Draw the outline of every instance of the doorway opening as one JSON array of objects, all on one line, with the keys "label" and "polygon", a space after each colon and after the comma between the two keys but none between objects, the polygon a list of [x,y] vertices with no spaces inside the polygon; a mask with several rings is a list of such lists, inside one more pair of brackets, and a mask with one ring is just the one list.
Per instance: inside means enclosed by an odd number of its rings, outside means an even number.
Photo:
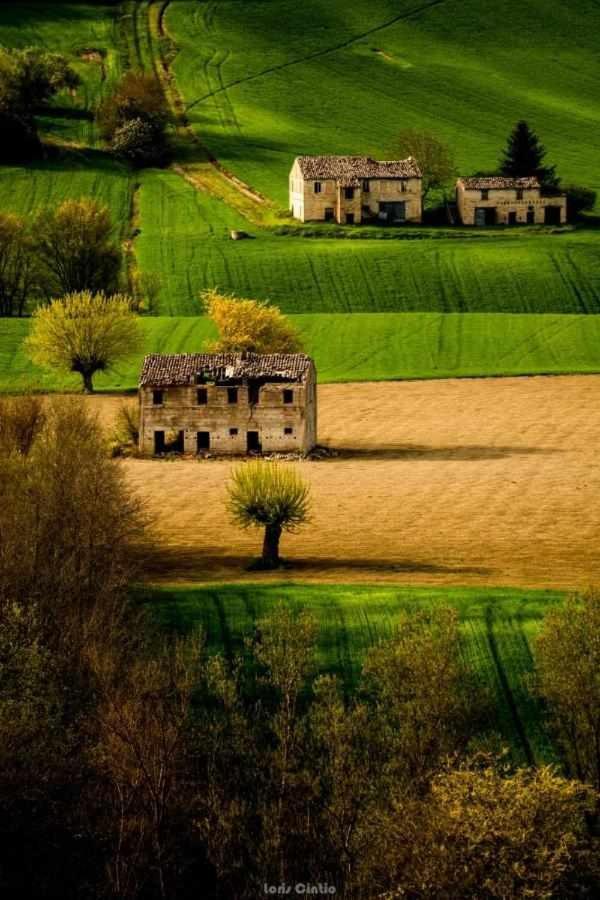
[{"label": "doorway opening", "polygon": [[247,453],[258,453],[261,451],[261,447],[259,437],[259,431],[247,431]]},{"label": "doorway opening", "polygon": [[197,434],[197,452],[199,453],[210,449],[210,433],[206,431],[198,431]]}]

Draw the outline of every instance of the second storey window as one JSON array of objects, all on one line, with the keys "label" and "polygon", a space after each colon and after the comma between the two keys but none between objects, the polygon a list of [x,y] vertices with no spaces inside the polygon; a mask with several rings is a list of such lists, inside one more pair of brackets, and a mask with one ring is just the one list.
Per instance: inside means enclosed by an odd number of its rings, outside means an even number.
[{"label": "second storey window", "polygon": [[238,388],[228,388],[227,391],[228,400],[228,404],[237,404],[238,400]]},{"label": "second storey window", "polygon": [[283,400],[284,404],[292,404],[294,399],[294,391],[290,389],[283,389]]},{"label": "second storey window", "polygon": [[207,405],[207,388],[198,388],[197,391],[197,405]]},{"label": "second storey window", "polygon": [[314,193],[320,193],[322,188],[321,182],[316,181],[315,183],[314,181]]},{"label": "second storey window", "polygon": [[487,189],[482,189],[481,192],[481,199],[485,201],[489,199],[489,190]]},{"label": "second storey window", "polygon": [[163,390],[153,390],[153,405],[163,405]]},{"label": "second storey window", "polygon": [[344,195],[346,200],[352,200],[354,197],[354,188],[352,187],[346,187],[344,190]]},{"label": "second storey window", "polygon": [[523,200],[523,189],[517,189],[516,194],[516,199],[519,200]]},{"label": "second storey window", "polygon": [[370,184],[368,179],[364,179],[362,182],[362,189],[364,193],[370,192]]},{"label": "second storey window", "polygon": [[401,192],[406,192],[407,190],[407,182],[404,180],[402,180],[401,183]]}]

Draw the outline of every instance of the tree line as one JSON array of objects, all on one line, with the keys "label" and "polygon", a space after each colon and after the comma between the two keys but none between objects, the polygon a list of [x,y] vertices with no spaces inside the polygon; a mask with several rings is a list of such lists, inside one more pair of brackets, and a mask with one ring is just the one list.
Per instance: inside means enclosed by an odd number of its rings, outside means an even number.
[{"label": "tree line", "polygon": [[160,630],[130,585],[138,578],[152,544],[152,522],[126,485],[121,464],[108,458],[104,435],[80,401],[20,397],[0,401],[0,884],[6,896],[81,898],[255,898],[284,885],[321,885],[343,898],[560,898],[596,896],[600,887],[598,865],[600,690],[598,685],[600,598],[592,593],[551,608],[534,643],[535,668],[531,686],[543,703],[565,768],[523,767],[496,751],[491,698],[462,651],[458,616],[450,606],[405,613],[391,633],[368,648],[351,686],[318,667],[320,630],[309,612],[280,603],[261,616],[243,644],[219,655],[209,651],[202,634],[182,636]]}]

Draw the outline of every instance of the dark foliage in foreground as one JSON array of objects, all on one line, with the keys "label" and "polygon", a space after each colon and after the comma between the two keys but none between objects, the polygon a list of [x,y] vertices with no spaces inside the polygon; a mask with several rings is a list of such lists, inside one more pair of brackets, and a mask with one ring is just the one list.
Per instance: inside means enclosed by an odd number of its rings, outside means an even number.
[{"label": "dark foliage in foreground", "polygon": [[[462,656],[456,613],[452,608],[406,615],[394,634],[367,652],[356,696],[347,698],[334,676],[315,676],[316,625],[308,614],[280,607],[260,622],[239,659],[207,655],[200,636],[185,641],[156,635],[127,599],[127,585],[135,578],[146,527],[142,511],[126,490],[119,463],[110,460],[97,425],[77,402],[53,404],[30,397],[0,403],[0,886],[7,897],[124,898],[256,898],[267,884],[328,884],[344,898],[462,898],[581,897],[598,895],[595,839],[589,835],[597,796],[592,788],[545,768],[516,770],[473,744],[487,715],[487,699]],[[541,647],[548,662],[557,645],[549,636]],[[559,715],[560,705],[547,678],[542,682]]]}]

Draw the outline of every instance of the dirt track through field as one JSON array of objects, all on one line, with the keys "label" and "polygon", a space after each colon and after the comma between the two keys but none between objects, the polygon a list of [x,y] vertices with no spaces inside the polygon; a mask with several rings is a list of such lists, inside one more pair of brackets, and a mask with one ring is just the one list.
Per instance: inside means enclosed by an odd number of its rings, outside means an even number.
[{"label": "dirt track through field", "polygon": [[[329,385],[319,387],[319,442],[339,449],[339,457],[325,461],[296,463],[311,485],[314,499],[312,523],[297,534],[284,536],[282,550],[294,567],[266,578],[298,580],[393,582],[579,587],[600,582],[600,376],[576,376]],[[124,463],[129,483],[144,496],[154,517],[161,543],[148,574],[154,580],[233,580],[258,577],[244,568],[261,543],[258,531],[244,532],[229,523],[225,510],[225,483],[232,464],[222,461],[176,461],[131,460]],[[100,401],[108,415],[115,403],[113,398]]]}]

